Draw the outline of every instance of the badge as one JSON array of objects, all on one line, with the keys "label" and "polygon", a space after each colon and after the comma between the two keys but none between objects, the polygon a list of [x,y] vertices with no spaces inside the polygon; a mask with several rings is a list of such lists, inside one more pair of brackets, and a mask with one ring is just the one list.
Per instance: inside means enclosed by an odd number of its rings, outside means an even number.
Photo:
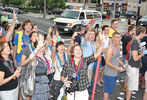
[{"label": "badge", "polygon": [[80,75],[78,75],[77,74],[76,79],[80,79]]},{"label": "badge", "polygon": [[73,73],[72,77],[73,75],[73,78],[76,78],[77,75],[75,74],[77,73]]}]

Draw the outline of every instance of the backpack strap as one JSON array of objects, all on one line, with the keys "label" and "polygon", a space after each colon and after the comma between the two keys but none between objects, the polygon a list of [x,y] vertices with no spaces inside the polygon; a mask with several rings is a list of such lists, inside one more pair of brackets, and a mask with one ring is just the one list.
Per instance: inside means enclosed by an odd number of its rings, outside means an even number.
[{"label": "backpack strap", "polygon": [[131,46],[133,42],[133,40],[132,38],[130,45],[129,56],[128,62],[131,58],[131,54],[132,56],[131,51]]}]

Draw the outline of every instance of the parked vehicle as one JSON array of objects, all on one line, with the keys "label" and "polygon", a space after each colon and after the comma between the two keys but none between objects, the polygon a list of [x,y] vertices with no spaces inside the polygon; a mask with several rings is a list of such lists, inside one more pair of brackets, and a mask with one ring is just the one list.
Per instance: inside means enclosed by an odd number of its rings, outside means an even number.
[{"label": "parked vehicle", "polygon": [[62,12],[64,11],[59,9],[55,8],[53,9],[49,11],[48,10],[48,14],[59,14],[64,13]]},{"label": "parked vehicle", "polygon": [[125,16],[127,18],[131,18],[131,16],[134,16],[135,19],[137,14],[135,11],[126,11]]},{"label": "parked vehicle", "polygon": [[138,23],[140,23],[138,24],[147,28],[147,15],[145,16],[140,19],[139,19]]},{"label": "parked vehicle", "polygon": [[73,33],[73,32],[72,28],[76,25],[79,24],[83,24],[84,26],[90,23],[93,23],[91,27],[96,28],[98,29],[102,24],[102,16],[101,12],[93,10],[65,10],[60,17],[55,19],[54,22],[55,22],[57,27],[59,31],[66,33]]}]

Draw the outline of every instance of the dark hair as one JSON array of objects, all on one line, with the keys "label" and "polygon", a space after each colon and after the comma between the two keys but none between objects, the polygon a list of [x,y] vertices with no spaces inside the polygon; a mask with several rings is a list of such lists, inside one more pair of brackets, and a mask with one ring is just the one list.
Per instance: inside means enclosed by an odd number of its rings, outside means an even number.
[{"label": "dark hair", "polygon": [[99,32],[96,32],[95,37],[95,41],[96,39],[96,38],[99,34]]},{"label": "dark hair", "polygon": [[110,27],[108,25],[104,25],[102,28],[102,31],[104,31],[106,27]]},{"label": "dark hair", "polygon": [[136,31],[136,36],[137,36],[146,31],[146,28],[141,26],[137,26]]},{"label": "dark hair", "polygon": [[[1,54],[4,49],[4,46],[6,42],[9,46],[10,47],[9,43],[5,41],[0,41],[0,60],[4,60],[5,59],[1,56],[3,55]],[[11,54],[10,53],[9,58],[11,58]]]},{"label": "dark hair", "polygon": [[26,24],[30,23],[32,27],[33,30],[33,26],[34,26],[31,20],[27,19],[29,20],[25,20],[22,25],[23,30],[26,30],[24,28]]},{"label": "dark hair", "polygon": [[19,23],[17,24],[16,24],[14,29],[16,30],[21,27],[21,24]]},{"label": "dark hair", "polygon": [[[58,46],[63,45],[64,45],[64,42],[60,41],[56,43],[56,50],[57,50]],[[58,52],[59,51],[57,51],[57,52]]]},{"label": "dark hair", "polygon": [[112,36],[113,37],[116,35],[120,35],[120,33],[116,32],[114,32]]},{"label": "dark hair", "polygon": [[116,21],[118,20],[112,20],[111,23],[111,25]]},{"label": "dark hair", "polygon": [[44,34],[43,37],[44,35],[44,40],[46,40],[48,35],[49,34]]},{"label": "dark hair", "polygon": [[136,26],[131,25],[130,27],[129,25],[128,32],[132,31],[135,27]]}]

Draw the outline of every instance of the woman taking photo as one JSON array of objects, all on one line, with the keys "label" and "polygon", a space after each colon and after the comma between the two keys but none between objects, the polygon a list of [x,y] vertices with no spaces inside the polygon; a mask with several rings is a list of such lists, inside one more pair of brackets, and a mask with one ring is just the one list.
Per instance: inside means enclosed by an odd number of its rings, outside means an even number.
[{"label": "woman taking photo", "polygon": [[9,45],[7,42],[0,42],[0,100],[18,100],[18,83],[17,79],[20,75],[21,68],[19,66],[16,70],[16,66],[15,68],[14,63],[12,59],[11,52]]},{"label": "woman taking photo", "polygon": [[[61,75],[61,80],[64,84],[66,88],[67,86],[67,100],[88,100],[89,96],[88,93],[88,89],[90,85],[89,82],[87,73],[88,69],[88,65],[92,62],[94,62],[101,53],[102,52],[102,48],[103,44],[101,44],[101,46],[97,49],[96,53],[93,53],[95,54],[88,57],[83,58],[83,56],[81,55],[83,55],[81,47],[78,45],[73,46],[73,48],[72,48],[70,53],[71,55],[71,59],[64,64],[63,69]],[[69,79],[66,79],[67,78]]]}]

